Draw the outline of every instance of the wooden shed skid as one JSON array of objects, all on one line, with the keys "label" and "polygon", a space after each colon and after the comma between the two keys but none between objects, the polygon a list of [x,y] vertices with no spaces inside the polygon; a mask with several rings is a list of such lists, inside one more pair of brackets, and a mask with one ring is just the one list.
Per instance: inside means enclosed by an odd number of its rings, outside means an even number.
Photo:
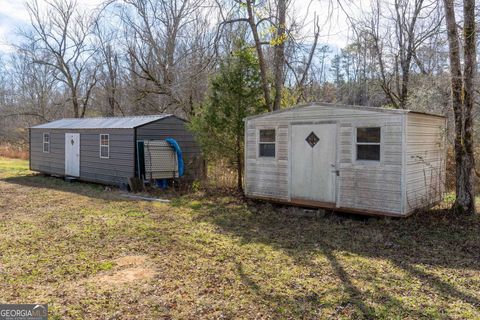
[{"label": "wooden shed skid", "polygon": [[315,209],[326,209],[335,212],[347,213],[378,217],[384,216],[400,218],[405,218],[410,216],[415,212],[413,211],[406,214],[401,214],[389,212],[382,211],[368,210],[358,209],[346,207],[338,207],[333,203],[329,203],[310,200],[302,199],[281,200],[273,198],[257,196],[247,196],[247,198],[257,200],[261,200],[283,205],[292,205],[300,207],[310,208]]}]

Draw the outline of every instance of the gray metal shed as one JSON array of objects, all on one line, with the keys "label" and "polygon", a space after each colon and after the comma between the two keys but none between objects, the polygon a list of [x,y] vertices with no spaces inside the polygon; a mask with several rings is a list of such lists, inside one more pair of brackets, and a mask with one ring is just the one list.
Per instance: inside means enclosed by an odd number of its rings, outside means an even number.
[{"label": "gray metal shed", "polygon": [[187,129],[185,120],[169,114],[142,116],[88,118],[72,119],[61,119],[29,128],[30,154],[30,169],[36,171],[59,176],[72,176],[81,180],[113,185],[123,185],[127,183],[129,178],[140,176],[140,171],[137,154],[137,142],[141,140],[163,140],[167,138],[172,138],[176,140],[182,150],[185,164],[185,177],[190,180],[204,175],[204,166],[200,149],[193,136]]},{"label": "gray metal shed", "polygon": [[430,207],[441,200],[444,192],[446,154],[445,149],[446,118],[442,116],[401,110],[319,103],[314,103],[251,117],[245,119],[245,192],[248,197],[308,206],[329,208],[358,213],[377,215],[406,216],[421,208]]}]

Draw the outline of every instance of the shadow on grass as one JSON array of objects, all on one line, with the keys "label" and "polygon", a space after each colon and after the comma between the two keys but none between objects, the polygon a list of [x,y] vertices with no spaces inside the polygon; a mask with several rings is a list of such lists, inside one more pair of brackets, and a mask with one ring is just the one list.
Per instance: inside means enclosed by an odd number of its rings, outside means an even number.
[{"label": "shadow on grass", "polygon": [[[463,290],[427,270],[436,267],[478,271],[480,267],[480,219],[479,215],[467,217],[452,217],[444,211],[431,211],[417,214],[407,219],[381,218],[373,218],[332,213],[322,218],[316,219],[292,216],[284,213],[291,209],[285,207],[243,202],[234,199],[230,202],[218,204],[214,199],[212,204],[198,209],[197,219],[213,223],[219,227],[221,232],[240,237],[242,243],[262,243],[281,250],[293,258],[296,264],[312,267],[313,256],[319,253],[326,257],[336,277],[340,279],[351,303],[355,305],[362,316],[369,317],[375,315],[375,311],[365,301],[369,298],[381,304],[385,301],[380,301],[356,287],[348,270],[338,258],[338,254],[345,253],[368,258],[384,259],[389,261],[407,275],[447,300],[452,299],[459,300],[476,308],[480,306],[480,298]],[[413,310],[402,305],[401,301],[384,291],[381,298],[395,305],[396,311],[421,318],[427,316],[419,310]],[[242,269],[238,269],[238,273],[252,289],[258,291],[258,284],[248,279]]]},{"label": "shadow on grass", "polygon": [[[37,188],[45,188],[58,191],[75,193],[80,195],[107,200],[114,199],[120,201],[138,201],[139,199],[125,197],[115,192],[108,192],[108,190],[115,190],[120,191],[119,187],[92,182],[78,180],[70,182],[65,181],[63,177],[57,177],[41,174],[29,174],[25,175],[18,175],[11,177],[1,178],[0,181],[23,186]],[[168,199],[181,196],[187,194],[191,191],[186,183],[180,190],[175,189],[170,187],[164,190],[159,188],[147,187],[146,191],[139,194],[140,196],[145,195],[152,198],[161,198]],[[127,192],[131,195],[135,195],[135,193]],[[126,189],[123,193],[127,193]]]},{"label": "shadow on grass", "polygon": [[[86,183],[78,181],[72,182],[68,182],[59,177],[47,176],[39,174],[34,174],[32,175],[26,175],[3,178],[0,181],[12,184],[16,184],[22,186],[34,188],[41,188],[64,192],[69,192],[89,197],[107,200],[112,200],[111,193],[105,191],[106,186],[93,183]],[[115,200],[121,200],[128,201],[128,199],[119,199],[115,198]]]}]

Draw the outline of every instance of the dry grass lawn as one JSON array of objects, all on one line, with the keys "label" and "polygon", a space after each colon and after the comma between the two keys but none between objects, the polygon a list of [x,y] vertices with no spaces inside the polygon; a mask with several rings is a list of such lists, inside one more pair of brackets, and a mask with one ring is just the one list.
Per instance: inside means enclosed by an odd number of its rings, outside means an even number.
[{"label": "dry grass lawn", "polygon": [[247,319],[361,319],[480,318],[480,216],[452,220],[443,212],[431,212],[417,215],[405,220],[385,218],[363,218],[332,214],[317,219],[301,218],[286,214],[287,209],[266,204],[251,203],[227,196],[208,196],[200,193],[174,198],[170,204],[129,200],[100,186],[83,183],[66,183],[60,179],[34,175],[28,171],[26,161],[0,159],[0,302],[27,303],[40,302],[49,304],[51,319],[202,319],[206,318]]}]

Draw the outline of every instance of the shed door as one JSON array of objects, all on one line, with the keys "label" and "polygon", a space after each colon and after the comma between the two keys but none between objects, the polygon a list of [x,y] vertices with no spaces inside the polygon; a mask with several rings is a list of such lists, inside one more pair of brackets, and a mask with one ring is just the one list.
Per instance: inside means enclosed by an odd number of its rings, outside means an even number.
[{"label": "shed door", "polygon": [[80,133],[66,133],[65,136],[65,176],[73,176],[78,177],[80,174]]},{"label": "shed door", "polygon": [[329,123],[325,124],[292,125],[291,138],[291,198],[319,201],[324,202],[335,203],[336,175],[335,171],[336,149],[336,124]]}]

